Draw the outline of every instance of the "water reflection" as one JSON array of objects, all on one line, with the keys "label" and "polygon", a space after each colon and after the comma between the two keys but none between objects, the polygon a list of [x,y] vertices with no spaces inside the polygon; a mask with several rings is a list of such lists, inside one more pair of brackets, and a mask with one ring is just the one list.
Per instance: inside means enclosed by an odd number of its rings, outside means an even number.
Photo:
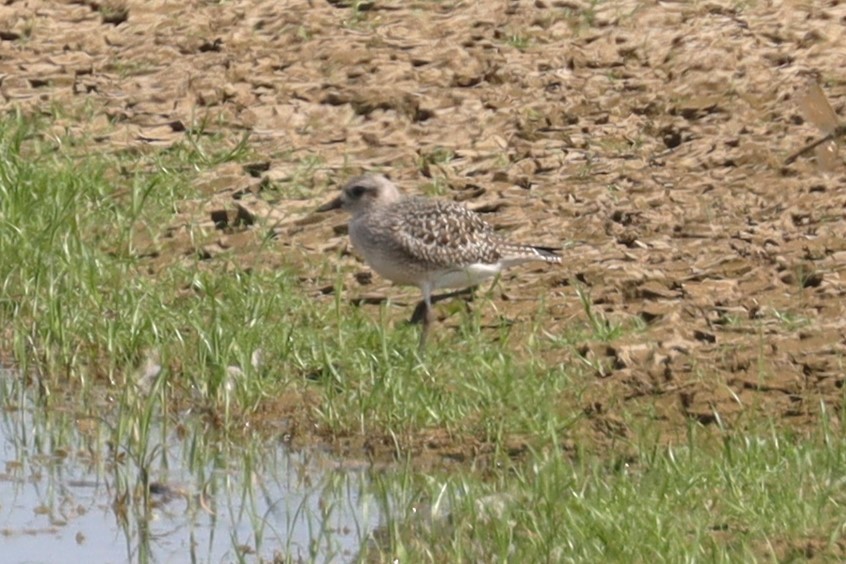
[{"label": "water reflection", "polygon": [[318,453],[291,452],[278,442],[220,446],[203,428],[167,428],[165,421],[153,419],[145,430],[147,446],[139,450],[112,443],[116,437],[136,437],[131,431],[123,432],[108,415],[94,417],[32,399],[33,393],[16,373],[0,367],[0,457],[0,530],[3,536],[3,560],[9,562],[44,562],[62,560],[100,562],[146,561],[163,562],[218,562],[272,560],[339,562],[352,561],[364,540],[379,523],[379,504],[367,493],[368,477],[364,469],[341,468],[332,458]]}]

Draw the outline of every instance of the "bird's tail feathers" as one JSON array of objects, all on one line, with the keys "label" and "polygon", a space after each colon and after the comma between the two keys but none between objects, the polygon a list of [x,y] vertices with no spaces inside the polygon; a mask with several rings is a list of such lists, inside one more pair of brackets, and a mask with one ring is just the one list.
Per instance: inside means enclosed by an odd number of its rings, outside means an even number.
[{"label": "bird's tail feathers", "polygon": [[511,245],[503,251],[503,257],[505,262],[515,264],[530,261],[541,261],[553,263],[560,263],[563,259],[557,254],[562,248],[530,245]]}]

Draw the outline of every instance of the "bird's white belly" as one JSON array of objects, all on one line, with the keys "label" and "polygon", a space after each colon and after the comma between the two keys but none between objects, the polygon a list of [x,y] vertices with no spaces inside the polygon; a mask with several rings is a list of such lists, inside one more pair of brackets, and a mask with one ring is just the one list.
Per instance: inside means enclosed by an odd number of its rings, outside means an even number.
[{"label": "bird's white belly", "polygon": [[382,277],[401,285],[409,285],[421,287],[427,285],[433,290],[447,288],[463,288],[477,285],[487,279],[497,275],[501,270],[501,264],[472,264],[462,268],[426,271],[385,256],[377,252],[371,253],[363,252],[365,260],[372,269]]},{"label": "bird's white belly", "polygon": [[367,252],[367,250],[361,249],[367,264],[377,273],[382,277],[401,285],[408,285],[419,286],[423,280],[423,275],[411,266],[401,261],[393,259],[378,252]]},{"label": "bird's white belly", "polygon": [[490,264],[476,263],[467,266],[462,269],[456,269],[429,273],[428,278],[432,283],[433,289],[450,288],[462,288],[471,286],[475,286],[487,279],[495,276],[500,272],[502,268],[500,264]]}]

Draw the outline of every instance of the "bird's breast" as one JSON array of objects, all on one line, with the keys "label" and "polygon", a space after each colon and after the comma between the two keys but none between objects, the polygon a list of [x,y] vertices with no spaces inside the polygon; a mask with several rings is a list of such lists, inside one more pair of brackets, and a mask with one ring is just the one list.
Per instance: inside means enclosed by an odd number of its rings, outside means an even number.
[{"label": "bird's breast", "polygon": [[421,282],[420,271],[420,265],[409,261],[386,237],[384,230],[372,229],[371,224],[366,221],[354,220],[349,223],[349,234],[352,245],[370,267],[379,275],[398,284],[419,286]]}]

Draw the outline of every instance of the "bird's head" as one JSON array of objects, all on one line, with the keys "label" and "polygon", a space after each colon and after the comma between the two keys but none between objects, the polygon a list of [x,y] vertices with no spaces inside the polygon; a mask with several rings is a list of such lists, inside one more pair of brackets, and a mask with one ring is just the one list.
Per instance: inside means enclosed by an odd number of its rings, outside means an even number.
[{"label": "bird's head", "polygon": [[379,206],[387,205],[400,199],[401,195],[396,186],[387,178],[381,175],[369,174],[352,178],[342,188],[339,196],[318,208],[317,212],[323,212],[335,209],[341,208],[354,215],[358,214]]}]

